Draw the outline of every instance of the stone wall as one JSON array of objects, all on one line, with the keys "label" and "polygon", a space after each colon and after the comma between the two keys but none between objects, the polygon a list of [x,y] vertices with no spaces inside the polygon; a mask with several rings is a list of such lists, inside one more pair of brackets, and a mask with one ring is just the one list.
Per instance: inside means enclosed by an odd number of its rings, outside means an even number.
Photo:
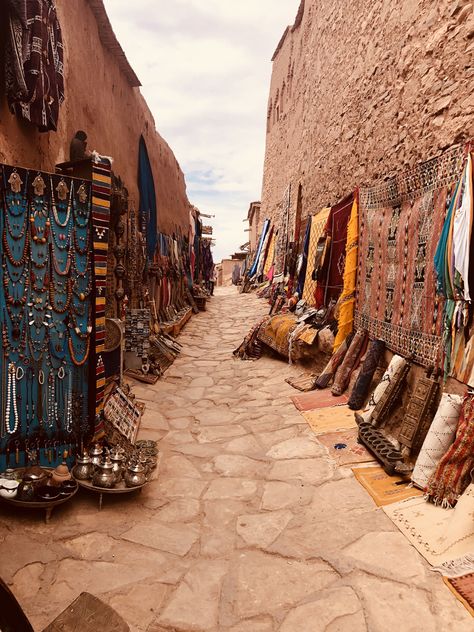
[{"label": "stone wall", "polygon": [[470,0],[379,0],[303,0],[294,26],[287,29],[275,52],[267,115],[267,137],[260,226],[265,218],[277,218],[286,187],[292,185],[291,203],[293,222],[297,201],[298,185],[302,186],[302,211],[303,217],[337,201],[360,184],[367,184],[435,155],[450,145],[474,137],[474,95],[472,91],[474,43],[474,11]]},{"label": "stone wall", "polygon": [[[58,131],[40,134],[30,125],[18,119],[9,112],[3,90],[3,51],[0,45],[0,155],[0,161],[35,169],[54,171],[54,165],[69,159],[69,142],[79,128],[88,133],[88,147],[113,158],[113,172],[122,178],[129,191],[131,204],[138,206],[137,174],[138,170],[138,149],[140,134],[145,138],[154,173],[158,212],[158,224],[161,231],[170,233],[178,227],[187,232],[189,223],[189,207],[183,174],[171,149],[155,129],[155,123],[145,100],[124,71],[127,65],[112,34],[106,18],[101,0],[57,0],[57,10],[61,25],[65,50],[65,83],[66,99],[61,108]],[[0,42],[4,41],[6,21],[0,20]]]}]

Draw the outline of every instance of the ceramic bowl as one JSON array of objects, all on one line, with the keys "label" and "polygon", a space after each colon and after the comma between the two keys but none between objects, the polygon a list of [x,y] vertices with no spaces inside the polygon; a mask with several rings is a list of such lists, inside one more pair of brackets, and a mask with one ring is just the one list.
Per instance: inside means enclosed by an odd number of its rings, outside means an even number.
[{"label": "ceramic bowl", "polygon": [[61,483],[60,487],[61,493],[66,492],[64,493],[70,494],[76,490],[77,486],[77,482],[71,479],[70,480],[66,480]]},{"label": "ceramic bowl", "polygon": [[1,485],[0,490],[0,496],[6,499],[11,499],[16,497],[19,484],[20,482],[6,479],[1,479],[0,484]]},{"label": "ceramic bowl", "polygon": [[56,487],[43,485],[36,488],[35,493],[38,498],[43,501],[52,501],[58,499],[60,495],[60,490]]}]

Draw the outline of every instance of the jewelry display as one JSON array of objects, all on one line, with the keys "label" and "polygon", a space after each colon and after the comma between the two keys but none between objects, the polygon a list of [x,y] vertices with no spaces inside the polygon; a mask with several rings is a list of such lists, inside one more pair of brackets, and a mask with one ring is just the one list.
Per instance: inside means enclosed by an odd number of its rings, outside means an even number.
[{"label": "jewelry display", "polygon": [[2,353],[0,357],[1,394],[0,411],[0,471],[13,464],[19,467],[29,465],[32,452],[43,466],[54,466],[65,450],[72,458],[95,428],[89,412],[89,361],[91,344],[95,345],[92,303],[95,299],[92,241],[91,182],[0,165],[0,202],[4,211],[0,216],[1,243],[2,247],[0,271],[0,324],[2,340]]}]

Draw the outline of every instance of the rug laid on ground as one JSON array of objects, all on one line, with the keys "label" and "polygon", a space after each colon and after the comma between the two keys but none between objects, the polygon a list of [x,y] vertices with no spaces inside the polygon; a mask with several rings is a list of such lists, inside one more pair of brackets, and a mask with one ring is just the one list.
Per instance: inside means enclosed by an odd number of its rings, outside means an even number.
[{"label": "rug laid on ground", "polygon": [[472,616],[474,616],[474,573],[470,573],[466,575],[456,578],[449,578],[445,577],[444,581],[448,587],[458,600],[462,603]]},{"label": "rug laid on ground", "polygon": [[338,406],[327,407],[308,411],[302,411],[303,416],[312,429],[317,435],[340,430],[345,430],[358,427],[353,412],[349,410],[347,406],[340,405]]},{"label": "rug laid on ground", "polygon": [[448,196],[455,182],[459,179],[464,164],[464,149],[460,146],[449,150],[439,157],[420,164],[412,169],[369,188],[361,188],[359,195],[359,249],[357,293],[356,327],[367,329],[371,337],[383,340],[389,349],[426,367],[439,365],[440,360],[443,313],[443,299],[436,296],[434,257],[443,226]]},{"label": "rug laid on ground", "polygon": [[377,465],[376,466],[352,468],[355,477],[371,496],[378,506],[383,506],[395,503],[410,498],[423,495],[421,491],[409,486],[408,480],[398,476],[388,476],[381,466]]},{"label": "rug laid on ground", "polygon": [[315,387],[315,382],[319,374],[313,373],[304,373],[296,377],[290,377],[285,379],[285,382],[292,386],[294,388],[300,391],[305,392],[312,391]]},{"label": "rug laid on ground", "polygon": [[371,462],[375,460],[373,456],[361,445],[357,442],[358,434],[358,428],[341,431],[333,433],[318,435],[318,439],[328,450],[331,457],[337,462],[338,466],[351,465],[358,463],[362,463]]},{"label": "rug laid on ground", "polygon": [[460,498],[454,509],[445,509],[425,501],[423,497],[413,498],[384,508],[385,512],[416,549],[423,555],[428,562],[444,575],[451,576],[456,576],[474,571],[474,484],[471,484]]},{"label": "rug laid on ground", "polygon": [[316,409],[338,406],[347,404],[349,398],[345,395],[337,396],[332,395],[330,389],[317,390],[306,393],[302,395],[297,395],[290,397],[298,411],[312,411]]}]

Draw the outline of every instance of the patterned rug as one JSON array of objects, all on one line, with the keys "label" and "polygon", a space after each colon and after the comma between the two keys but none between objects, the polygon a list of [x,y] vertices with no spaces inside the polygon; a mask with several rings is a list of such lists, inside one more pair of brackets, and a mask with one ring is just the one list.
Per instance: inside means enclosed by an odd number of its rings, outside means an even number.
[{"label": "patterned rug", "polygon": [[382,467],[377,465],[368,467],[352,468],[354,474],[359,483],[363,486],[373,499],[378,506],[388,505],[409,498],[417,496],[421,496],[422,492],[412,487],[408,487],[409,481],[398,476],[388,476]]},{"label": "patterned rug", "polygon": [[463,604],[470,614],[474,617],[474,573],[470,573],[466,575],[456,578],[443,578],[445,583],[458,600]]},{"label": "patterned rug", "polygon": [[445,509],[425,501],[423,497],[413,498],[384,508],[385,512],[416,549],[423,555],[428,562],[444,575],[452,577],[467,573],[474,572],[474,484],[471,484],[460,498],[454,509]]},{"label": "patterned rug", "polygon": [[312,411],[316,409],[338,406],[347,404],[349,398],[345,395],[337,396],[333,396],[328,388],[324,390],[317,390],[306,393],[302,395],[297,395],[290,397],[298,411]]},{"label": "patterned rug", "polygon": [[383,340],[389,349],[405,357],[413,356],[414,360],[424,366],[439,364],[442,321],[442,300],[436,297],[435,286],[434,256],[444,222],[448,192],[461,173],[463,165],[463,147],[458,147],[445,152],[442,156],[418,165],[410,171],[399,175],[373,187],[360,190],[360,206],[359,217],[360,235],[358,269],[358,299],[355,323],[358,328],[367,329],[371,337]]},{"label": "patterned rug", "polygon": [[318,435],[339,430],[345,430],[358,427],[353,412],[345,405],[336,406],[307,411],[303,411],[302,414],[305,419],[314,432]]},{"label": "patterned rug", "polygon": [[373,456],[361,445],[357,442],[358,432],[358,428],[353,429],[320,435],[319,434],[318,439],[328,450],[331,457],[337,462],[338,466],[352,465],[358,463],[371,462],[375,460]]}]

